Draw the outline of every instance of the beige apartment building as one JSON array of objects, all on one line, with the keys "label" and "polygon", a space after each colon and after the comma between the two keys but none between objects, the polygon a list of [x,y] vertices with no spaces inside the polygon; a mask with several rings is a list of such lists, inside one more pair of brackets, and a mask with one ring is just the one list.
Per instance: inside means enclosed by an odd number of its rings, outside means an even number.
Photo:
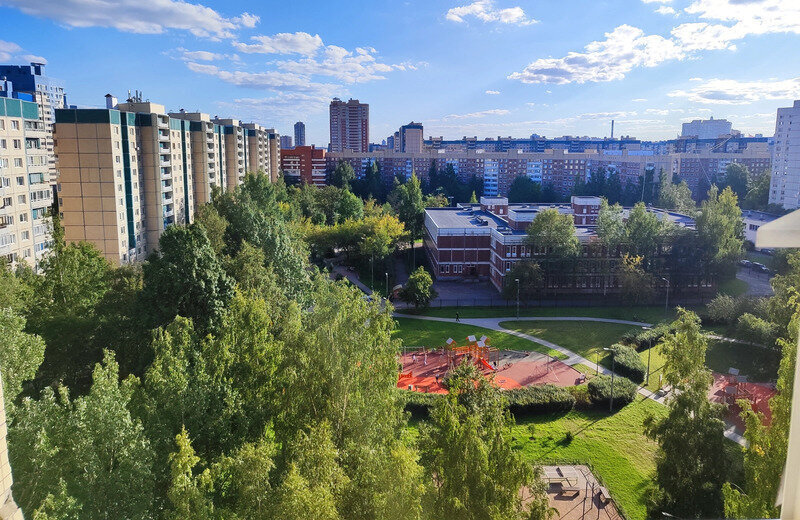
[{"label": "beige apartment building", "polygon": [[0,97],[0,255],[12,265],[23,261],[34,267],[51,244],[51,224],[49,220],[49,212],[53,202],[53,192],[50,181],[49,155],[46,147],[47,131],[36,103],[18,99]]},{"label": "beige apartment building", "polygon": [[115,264],[123,264],[144,259],[148,252],[144,200],[145,173],[141,150],[140,128],[136,125],[136,114],[110,109],[64,109],[56,111],[55,140],[60,175],[58,197],[62,223],[67,241],[86,241],[97,247],[109,261]]},{"label": "beige apartment building", "polygon": [[252,172],[256,172],[261,171],[270,176],[270,147],[269,140],[270,130],[263,127],[255,123],[246,123],[242,125],[246,136],[247,148],[247,171]]},{"label": "beige apartment building", "polygon": [[246,135],[245,129],[241,125],[239,120],[233,119],[222,119],[217,117],[212,121],[216,124],[222,127],[225,145],[226,181],[225,190],[230,191],[243,182],[248,167]]},{"label": "beige apartment building", "polygon": [[169,113],[170,117],[188,122],[191,138],[191,163],[193,174],[193,196],[196,209],[211,201],[211,194],[215,189],[224,190],[226,185],[225,141],[222,127],[212,122],[208,114],[198,112],[189,113],[182,110],[177,113]]}]

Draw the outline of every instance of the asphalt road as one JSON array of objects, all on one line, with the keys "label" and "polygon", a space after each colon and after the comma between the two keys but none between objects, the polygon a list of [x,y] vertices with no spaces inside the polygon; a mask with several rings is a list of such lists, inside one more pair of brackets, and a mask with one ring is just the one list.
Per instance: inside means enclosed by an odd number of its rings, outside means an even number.
[{"label": "asphalt road", "polygon": [[771,296],[773,293],[770,283],[770,275],[765,273],[761,273],[749,268],[744,267],[740,267],[737,273],[737,278],[744,281],[748,284],[748,288],[747,295],[756,296]]}]

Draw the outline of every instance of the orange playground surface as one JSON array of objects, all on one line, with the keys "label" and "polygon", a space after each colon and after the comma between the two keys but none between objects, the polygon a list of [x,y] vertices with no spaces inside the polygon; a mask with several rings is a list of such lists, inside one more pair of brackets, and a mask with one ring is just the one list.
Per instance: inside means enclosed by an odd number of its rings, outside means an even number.
[{"label": "orange playground surface", "polygon": [[[484,375],[492,379],[496,385],[504,390],[536,385],[551,384],[564,387],[579,384],[582,374],[565,364],[546,355],[532,352],[501,351],[497,353],[496,370],[484,358],[472,358]],[[398,381],[398,387],[427,393],[447,393],[441,382],[449,368],[449,356],[442,348],[425,354],[420,351],[410,352],[400,356],[402,367]],[[457,357],[457,364],[467,360],[466,354]]]},{"label": "orange playground surface", "polygon": [[728,410],[727,418],[735,424],[738,430],[744,431],[744,424],[740,416],[741,409],[735,401],[745,399],[751,402],[754,411],[763,413],[767,425],[771,420],[771,412],[769,406],[769,400],[777,393],[773,386],[762,383],[748,382],[741,377],[729,374],[722,374],[713,372],[714,382],[709,393],[709,399],[714,402],[726,405]]}]

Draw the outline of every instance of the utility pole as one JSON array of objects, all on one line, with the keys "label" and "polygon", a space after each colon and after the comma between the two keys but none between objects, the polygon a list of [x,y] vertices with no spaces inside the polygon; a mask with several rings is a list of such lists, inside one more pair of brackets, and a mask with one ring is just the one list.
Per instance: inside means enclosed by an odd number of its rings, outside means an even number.
[{"label": "utility pole", "polygon": [[611,390],[609,412],[613,414],[614,385],[615,371],[615,356],[616,350],[611,348],[604,348],[603,350],[611,352],[612,359]]},{"label": "utility pole", "polygon": [[[647,371],[646,386],[649,386],[650,369],[652,345],[652,335],[648,339],[649,348],[648,349],[648,356]],[[651,327],[647,326],[643,326],[642,329],[645,331],[651,330]]]},{"label": "utility pole", "polygon": [[517,286],[517,298],[516,313],[517,321],[519,321],[520,317],[520,280],[521,279],[517,278],[515,279]]}]

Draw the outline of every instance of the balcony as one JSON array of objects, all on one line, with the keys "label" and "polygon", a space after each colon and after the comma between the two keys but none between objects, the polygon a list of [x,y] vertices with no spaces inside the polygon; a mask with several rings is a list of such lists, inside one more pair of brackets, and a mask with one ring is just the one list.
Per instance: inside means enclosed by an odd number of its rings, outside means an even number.
[{"label": "balcony", "polygon": [[[157,118],[158,123],[157,124],[158,128],[161,129],[168,129],[169,125],[167,119]],[[168,131],[167,134],[168,136]]]}]

